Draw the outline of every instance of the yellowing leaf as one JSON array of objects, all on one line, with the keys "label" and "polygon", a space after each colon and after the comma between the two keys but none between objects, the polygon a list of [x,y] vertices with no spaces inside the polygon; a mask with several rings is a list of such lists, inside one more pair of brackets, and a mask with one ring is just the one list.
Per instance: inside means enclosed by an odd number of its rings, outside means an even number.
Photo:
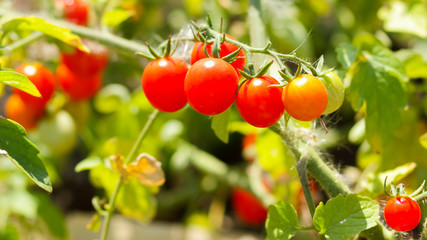
[{"label": "yellowing leaf", "polygon": [[427,149],[427,133],[423,134],[419,139],[420,143],[423,147]]},{"label": "yellowing leaf", "polygon": [[164,184],[165,180],[164,173],[161,167],[161,163],[151,156],[145,153],[143,153],[138,156],[137,161],[130,164],[126,169],[129,175],[135,177],[140,182],[145,185],[152,186],[159,186]]},{"label": "yellowing leaf", "polygon": [[100,222],[100,218],[98,214],[94,214],[94,216],[92,218],[91,222],[86,225],[86,228],[94,232],[97,232],[100,228],[101,223]]}]

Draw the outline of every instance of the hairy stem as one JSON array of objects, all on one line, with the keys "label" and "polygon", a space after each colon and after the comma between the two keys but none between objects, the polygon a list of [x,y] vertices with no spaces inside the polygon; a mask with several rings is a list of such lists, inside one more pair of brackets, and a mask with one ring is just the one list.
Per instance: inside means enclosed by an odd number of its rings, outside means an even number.
[{"label": "hairy stem", "polygon": [[[108,235],[111,218],[113,214],[118,194],[123,183],[122,179],[123,178],[119,177],[114,191],[112,195],[108,204],[108,209],[107,214],[105,217],[101,234],[101,240],[106,240]],[[149,117],[147,121],[141,131],[138,137],[131,150],[127,156],[125,162],[126,163],[128,163],[134,160],[136,156],[137,152],[141,145],[148,131],[152,125],[159,112],[156,108],[153,112]]]},{"label": "hairy stem", "polygon": [[24,38],[18,40],[6,46],[4,47],[6,48],[0,48],[0,56],[9,54],[9,53],[14,51],[15,50],[25,46],[35,41],[43,36],[44,34],[40,32],[36,32]]}]

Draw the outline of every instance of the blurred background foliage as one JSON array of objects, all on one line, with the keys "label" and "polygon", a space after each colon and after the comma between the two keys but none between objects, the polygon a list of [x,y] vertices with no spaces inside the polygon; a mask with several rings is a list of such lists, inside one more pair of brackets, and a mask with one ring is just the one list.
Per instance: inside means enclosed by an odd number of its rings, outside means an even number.
[{"label": "blurred background foliage", "polygon": [[[261,15],[268,38],[275,50],[286,53],[294,53],[313,62],[324,54],[326,67],[335,67],[348,87],[351,77],[347,72],[348,66],[338,59],[336,49],[343,43],[349,43],[362,48],[379,43],[393,50],[401,62],[410,80],[404,84],[409,104],[401,111],[402,123],[380,155],[372,150],[365,137],[364,107],[356,112],[352,109],[349,96],[339,111],[323,118],[330,132],[326,134],[313,123],[308,125],[300,122],[291,122],[301,131],[313,132],[313,140],[323,156],[343,173],[343,180],[359,191],[371,191],[371,197],[382,198],[377,179],[379,173],[413,161],[418,167],[411,165],[398,170],[409,188],[416,188],[427,176],[427,152],[418,141],[419,136],[427,131],[427,18],[427,2],[419,0],[400,1],[362,0],[305,0],[295,1],[263,0],[261,4]],[[38,129],[29,133],[29,137],[41,150],[41,154],[54,184],[54,191],[52,195],[42,193],[5,159],[0,158],[0,239],[29,239],[49,233],[54,238],[66,239],[68,235],[64,216],[75,211],[93,211],[92,198],[97,195],[102,196],[111,195],[117,174],[109,169],[108,157],[118,153],[126,155],[153,109],[144,96],[140,81],[142,70],[149,61],[141,57],[110,50],[110,59],[104,74],[104,88],[89,102],[71,102],[58,92],[50,104],[54,111],[39,123]],[[285,200],[295,205],[302,221],[307,221],[308,214],[300,189],[292,155],[278,136],[267,130],[254,128],[243,122],[233,105],[229,126],[230,136],[228,143],[221,142],[210,128],[211,120],[197,113],[189,107],[172,114],[161,113],[139,151],[148,153],[161,161],[166,175],[166,185],[158,189],[143,187],[131,182],[123,189],[117,203],[118,210],[123,214],[143,221],[156,220],[200,225],[212,230],[244,229],[262,235],[263,227],[246,225],[233,214],[230,200],[232,189],[238,185],[249,187],[265,205],[277,200]],[[250,43],[248,19],[249,0],[90,0],[90,27],[110,32],[121,37],[156,46],[172,35],[185,39],[179,43],[176,55],[188,59],[193,42],[184,40],[191,36],[189,21],[203,22],[208,13],[217,28],[222,17],[225,32],[245,43]],[[23,62],[41,61],[54,71],[59,61],[59,54],[54,42],[41,40],[1,58],[1,66],[12,68]],[[48,18],[60,18],[62,13],[53,0],[3,0],[0,5],[4,9],[34,14]],[[321,190],[313,184],[316,202],[326,199]],[[10,89],[6,88],[0,102],[2,107]]]}]

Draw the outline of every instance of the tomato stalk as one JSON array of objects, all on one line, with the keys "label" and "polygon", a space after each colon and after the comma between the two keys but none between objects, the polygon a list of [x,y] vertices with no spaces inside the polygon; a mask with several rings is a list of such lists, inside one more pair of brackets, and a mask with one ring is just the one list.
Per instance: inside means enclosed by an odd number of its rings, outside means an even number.
[{"label": "tomato stalk", "polygon": [[[152,125],[158,114],[159,110],[156,109],[152,112],[144,126],[141,131],[137,139],[133,145],[131,149],[124,162],[124,163],[128,164],[134,160],[136,160],[137,152],[146,136],[148,131]],[[105,216],[102,230],[100,240],[106,240],[108,235],[111,218],[113,214],[117,197],[121,187],[123,183],[122,177],[119,177],[114,191],[107,205],[108,209],[106,216]]]}]

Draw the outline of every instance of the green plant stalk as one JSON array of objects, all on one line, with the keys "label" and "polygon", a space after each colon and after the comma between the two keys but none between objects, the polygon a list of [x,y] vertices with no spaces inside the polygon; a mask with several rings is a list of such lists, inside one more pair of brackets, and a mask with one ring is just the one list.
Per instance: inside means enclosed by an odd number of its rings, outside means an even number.
[{"label": "green plant stalk", "polygon": [[3,48],[0,48],[0,56],[6,55],[11,52],[22,47],[26,46],[26,45],[31,43],[42,37],[44,34],[40,32],[36,32],[24,38],[18,40],[8,45]]},{"label": "green plant stalk", "polygon": [[[126,164],[136,159],[137,152],[146,136],[148,131],[152,125],[158,114],[159,110],[156,109],[152,112],[144,126],[141,131],[137,139],[133,145],[132,148],[126,158],[125,161]],[[111,218],[113,214],[117,197],[123,183],[122,179],[123,178],[119,177],[114,191],[112,195],[108,204],[108,209],[107,214],[105,217],[101,234],[101,240],[106,240],[108,235]]]}]

